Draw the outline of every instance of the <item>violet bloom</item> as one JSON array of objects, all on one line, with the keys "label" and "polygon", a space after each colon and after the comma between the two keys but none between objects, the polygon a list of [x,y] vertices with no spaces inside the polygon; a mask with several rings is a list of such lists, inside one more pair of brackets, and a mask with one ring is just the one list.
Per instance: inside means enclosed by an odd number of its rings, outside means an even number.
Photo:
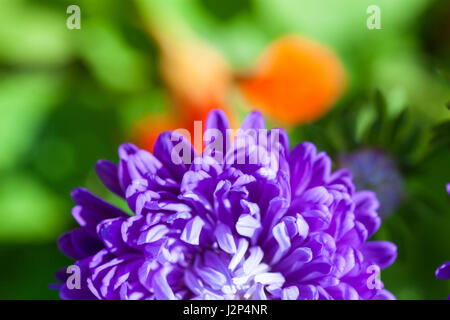
[{"label": "violet bloom", "polygon": [[339,162],[340,166],[349,169],[352,174],[354,184],[357,189],[368,189],[374,191],[380,201],[380,207],[377,211],[381,217],[389,216],[400,204],[404,197],[405,192],[403,179],[393,160],[389,156],[386,152],[381,149],[369,148],[358,150],[351,154],[339,156]]},{"label": "violet bloom", "polygon": [[[71,192],[75,203],[72,214],[81,227],[61,236],[57,244],[64,253],[75,259],[81,273],[81,288],[72,288],[70,274],[65,269],[57,273],[60,284],[60,296],[64,299],[394,299],[393,295],[384,289],[381,281],[374,281],[373,268],[382,269],[392,264],[396,257],[396,245],[383,241],[367,241],[378,229],[381,221],[377,213],[379,204],[373,191],[355,191],[350,172],[345,169],[331,172],[331,159],[323,152],[317,152],[313,144],[304,141],[289,152],[288,137],[284,130],[272,129],[262,141],[248,133],[253,130],[266,130],[264,118],[255,111],[246,117],[234,143],[228,148],[194,158],[194,151],[186,139],[168,132],[162,133],[157,140],[152,154],[126,143],[119,148],[119,165],[101,159],[95,167],[101,180],[110,190],[125,199],[134,216],[130,216],[80,187]],[[228,121],[222,111],[212,111],[208,117],[205,129],[217,128],[226,140],[230,141]],[[181,143],[184,159],[188,156],[188,163],[176,157]],[[245,163],[232,163],[233,155],[245,159]],[[246,141],[244,148],[236,141]]]}]

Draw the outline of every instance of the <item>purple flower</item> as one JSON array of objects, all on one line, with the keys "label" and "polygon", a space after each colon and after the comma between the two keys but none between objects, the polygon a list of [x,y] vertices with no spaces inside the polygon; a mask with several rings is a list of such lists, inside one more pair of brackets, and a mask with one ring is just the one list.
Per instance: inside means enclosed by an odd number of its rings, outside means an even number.
[{"label": "purple flower", "polygon": [[[195,156],[192,147],[182,136],[164,131],[156,141],[153,154],[127,143],[119,147],[119,165],[101,159],[95,167],[101,180],[110,190],[126,200],[134,215],[130,216],[84,189],[76,189],[71,193],[75,203],[72,214],[81,227],[61,236],[58,243],[61,250],[76,261],[81,277],[79,290],[70,285],[71,275],[64,269],[56,274],[60,282],[60,296],[64,299],[394,299],[393,295],[386,290],[373,272],[391,265],[396,257],[396,245],[383,241],[367,241],[378,229],[381,221],[377,213],[379,204],[373,191],[355,191],[350,172],[345,169],[331,172],[331,159],[323,152],[318,152],[313,144],[306,142],[289,151],[288,137],[284,130],[276,129],[269,130],[265,140],[251,133],[266,130],[264,118],[255,111],[246,117],[231,147],[209,149],[214,139],[205,142],[206,150],[203,155]],[[225,140],[231,141],[228,121],[222,111],[212,111],[207,120],[205,129],[218,129]],[[236,158],[246,161],[229,161]]]},{"label": "purple flower", "polygon": [[367,189],[372,190],[376,193],[377,197],[380,201],[380,207],[377,211],[381,217],[387,216],[395,210],[403,200],[405,192],[403,179],[398,170],[394,162],[384,150],[372,148],[361,149],[351,154],[345,155],[340,155],[339,160],[340,166],[349,169],[352,174],[354,184],[357,189]]}]

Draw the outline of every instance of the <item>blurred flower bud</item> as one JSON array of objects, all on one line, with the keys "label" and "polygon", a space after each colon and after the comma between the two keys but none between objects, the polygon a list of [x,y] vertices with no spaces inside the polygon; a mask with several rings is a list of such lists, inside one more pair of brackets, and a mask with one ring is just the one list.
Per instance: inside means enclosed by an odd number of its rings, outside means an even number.
[{"label": "blurred flower bud", "polygon": [[178,108],[182,106],[181,112],[188,114],[192,112],[198,112],[202,113],[217,108],[223,108],[225,104],[225,98],[230,85],[231,77],[231,72],[230,68],[222,56],[211,47],[193,37],[179,39],[169,36],[165,37],[160,35],[158,39],[161,49],[161,59],[160,64],[162,76],[167,85]]}]

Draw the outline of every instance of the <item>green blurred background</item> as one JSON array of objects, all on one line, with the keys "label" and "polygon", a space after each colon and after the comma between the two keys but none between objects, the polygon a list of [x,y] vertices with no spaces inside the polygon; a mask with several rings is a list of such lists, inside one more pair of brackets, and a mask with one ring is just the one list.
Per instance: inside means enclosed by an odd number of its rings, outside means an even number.
[{"label": "green blurred background", "polygon": [[[450,112],[446,106],[450,100],[450,2],[421,0],[276,0],[181,0],[159,1],[151,0],[121,1],[115,0],[53,1],[0,0],[0,299],[57,299],[58,293],[47,288],[56,270],[71,262],[57,250],[56,241],[59,234],[75,226],[69,211],[73,205],[69,191],[76,186],[83,186],[112,201],[117,202],[99,183],[92,167],[101,157],[117,161],[117,145],[131,138],[132,126],[143,116],[164,111],[168,106],[168,95],[158,71],[158,49],[146,29],[147,22],[158,11],[168,12],[191,28],[200,37],[220,51],[235,70],[248,68],[266,45],[285,33],[299,33],[332,48],[343,61],[349,80],[346,92],[331,112],[317,122],[295,128],[290,134],[292,145],[306,139],[315,143],[337,160],[340,154],[369,146],[383,148],[394,159],[405,182],[405,201],[385,219],[375,238],[394,241],[398,246],[398,261],[380,275],[386,286],[400,299],[444,299],[450,291],[450,282],[435,279],[434,271],[441,263],[450,260],[450,199],[445,190],[445,184],[450,181]],[[68,30],[66,7],[75,3],[81,7],[81,30]],[[382,30],[368,30],[366,8],[373,3],[380,7]]]}]

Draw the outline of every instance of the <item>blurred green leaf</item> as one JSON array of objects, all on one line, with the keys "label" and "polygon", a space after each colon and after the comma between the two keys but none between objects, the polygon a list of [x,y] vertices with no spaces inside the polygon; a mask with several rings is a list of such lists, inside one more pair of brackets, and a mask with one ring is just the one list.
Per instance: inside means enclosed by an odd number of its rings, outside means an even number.
[{"label": "blurred green leaf", "polygon": [[73,57],[73,44],[71,34],[66,25],[66,14],[64,6],[58,11],[26,1],[18,0],[0,0],[0,61],[4,61],[10,64],[24,64],[32,67],[55,65],[67,63]]},{"label": "blurred green leaf", "polygon": [[142,55],[127,44],[120,35],[114,25],[106,21],[97,19],[85,22],[83,27],[79,32],[80,53],[99,81],[109,88],[120,91],[134,91],[149,87],[148,76],[150,70],[150,64],[144,60]]},{"label": "blurred green leaf", "polygon": [[15,165],[18,159],[25,151],[30,146],[37,131],[40,127],[49,111],[53,108],[58,97],[60,86],[58,82],[58,77],[43,73],[14,73],[0,81],[0,151],[0,170]]},{"label": "blurred green leaf", "polygon": [[67,218],[63,212],[68,212],[57,195],[46,189],[46,187],[32,177],[22,173],[12,172],[14,173],[2,174],[0,181],[0,242],[15,242],[22,243],[33,242],[52,241],[65,229]]}]

